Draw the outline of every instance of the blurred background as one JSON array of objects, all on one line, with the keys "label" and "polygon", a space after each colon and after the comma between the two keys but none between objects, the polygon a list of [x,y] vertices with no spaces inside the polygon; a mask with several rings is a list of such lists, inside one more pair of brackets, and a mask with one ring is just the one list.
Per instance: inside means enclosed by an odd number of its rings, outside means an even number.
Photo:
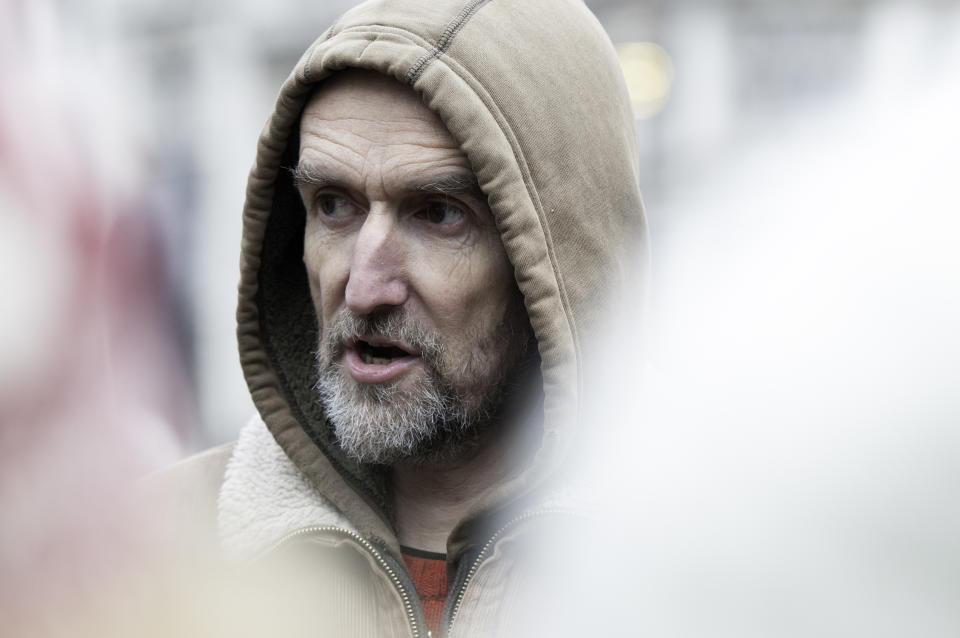
[{"label": "blurred background", "polygon": [[[942,613],[960,596],[959,393],[960,198],[955,181],[960,163],[960,3],[955,1],[779,0],[589,0],[588,4],[616,44],[636,112],[642,178],[653,246],[652,332],[648,353],[660,388],[649,419],[671,427],[645,430],[647,449],[669,452],[648,459],[647,486],[670,486],[644,505],[669,519],[667,503],[680,503],[708,475],[719,503],[773,503],[769,492],[756,492],[756,476],[781,477],[780,486],[809,494],[824,521],[865,503],[874,524],[890,532],[876,557],[918,548],[931,572],[894,565],[881,577],[912,579],[933,593],[910,604],[940,613],[916,635],[952,635],[958,616]],[[101,502],[114,484],[233,437],[254,410],[240,371],[233,333],[243,192],[258,135],[282,81],[308,44],[354,2],[175,0],[4,0],[0,10],[0,257],[3,273],[0,321],[0,497],[6,522],[0,534],[0,555],[7,573],[35,568],[34,558],[56,544],[44,530],[52,518]],[[706,522],[678,518],[672,533]],[[839,484],[847,485],[846,501],[828,500]],[[54,467],[71,468],[68,491]],[[705,544],[701,555],[721,556],[719,547]],[[654,547],[669,526],[649,537]],[[875,601],[898,598],[891,588]]]}]

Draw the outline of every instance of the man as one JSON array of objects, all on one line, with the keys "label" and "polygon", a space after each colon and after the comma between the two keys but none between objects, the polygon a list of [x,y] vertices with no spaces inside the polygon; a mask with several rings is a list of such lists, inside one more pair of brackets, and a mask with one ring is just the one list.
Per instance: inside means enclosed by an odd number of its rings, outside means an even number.
[{"label": "man", "polygon": [[284,86],[261,139],[245,203],[238,328],[241,363],[259,414],[242,430],[238,443],[183,463],[173,479],[189,487],[194,511],[215,511],[219,540],[229,560],[243,565],[291,555],[310,594],[301,600],[339,635],[499,635],[513,629],[524,611],[524,538],[568,515],[558,485],[578,439],[590,425],[577,422],[588,362],[581,345],[601,310],[603,294],[621,283],[631,262],[644,253],[645,229],[637,177],[636,143],[630,106],[613,48],[592,15],[576,0],[398,2],[365,3],[345,15],[310,47]]}]

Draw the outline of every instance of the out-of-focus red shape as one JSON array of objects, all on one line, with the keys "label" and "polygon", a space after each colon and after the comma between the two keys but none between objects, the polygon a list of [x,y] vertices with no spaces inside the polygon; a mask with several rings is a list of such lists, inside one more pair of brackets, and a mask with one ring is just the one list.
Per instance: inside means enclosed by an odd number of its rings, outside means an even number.
[{"label": "out-of-focus red shape", "polygon": [[[159,233],[142,210],[138,184],[95,157],[105,122],[89,118],[105,95],[84,93],[76,74],[93,71],[82,66],[82,52],[56,49],[63,33],[57,22],[57,4],[42,2],[0,4],[0,224],[0,263],[3,267],[3,319],[0,323],[0,580],[0,612],[5,636],[69,634],[71,619],[103,589],[116,588],[144,544],[129,507],[137,478],[176,459],[192,410],[192,399],[173,323],[174,314]],[[138,156],[140,149],[128,148],[129,157],[115,158],[118,164]]]}]

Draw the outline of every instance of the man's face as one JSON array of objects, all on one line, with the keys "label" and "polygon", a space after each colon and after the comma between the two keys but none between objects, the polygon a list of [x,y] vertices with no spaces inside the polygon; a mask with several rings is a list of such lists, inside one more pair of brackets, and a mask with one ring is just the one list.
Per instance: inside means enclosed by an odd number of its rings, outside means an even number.
[{"label": "man's face", "polygon": [[506,379],[521,357],[529,329],[513,276],[490,212],[464,154],[436,115],[422,104],[414,92],[391,79],[371,73],[347,71],[325,82],[302,113],[297,183],[307,211],[304,256],[313,301],[322,331],[318,351],[318,390],[343,448],[359,460],[378,463],[442,454],[462,444],[495,415]]}]

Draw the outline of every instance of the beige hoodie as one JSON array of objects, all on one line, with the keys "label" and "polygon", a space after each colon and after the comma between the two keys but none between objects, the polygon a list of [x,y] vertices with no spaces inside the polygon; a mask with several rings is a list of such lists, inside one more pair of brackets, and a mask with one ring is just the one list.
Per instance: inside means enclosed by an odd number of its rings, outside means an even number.
[{"label": "beige hoodie", "polygon": [[[599,318],[604,293],[614,291],[646,256],[646,228],[640,195],[634,118],[613,46],[594,17],[579,0],[372,0],[348,12],[310,46],[280,91],[275,110],[263,130],[248,184],[244,214],[237,333],[243,370],[260,417],[247,426],[229,464],[219,499],[219,528],[229,554],[249,558],[308,527],[343,530],[333,543],[356,545],[384,575],[380,596],[406,605],[409,633],[420,635],[420,615],[400,558],[383,474],[348,458],[337,445],[316,398],[314,353],[318,330],[302,259],[304,210],[288,170],[297,160],[300,113],[315,86],[337,70],[354,67],[384,74],[412,87],[439,117],[467,155],[491,208],[535,334],[541,359],[544,397],[542,439],[532,464],[522,473],[498,486],[456,527],[447,544],[453,588],[447,617],[456,616],[454,607],[481,609],[483,596],[464,594],[465,581],[483,582],[481,564],[506,534],[490,524],[505,512],[548,511],[537,499],[548,479],[560,473],[578,431],[592,426],[578,422],[585,381],[584,339]],[[497,633],[502,627],[475,622],[466,633]],[[402,615],[390,632],[406,634]]]}]

